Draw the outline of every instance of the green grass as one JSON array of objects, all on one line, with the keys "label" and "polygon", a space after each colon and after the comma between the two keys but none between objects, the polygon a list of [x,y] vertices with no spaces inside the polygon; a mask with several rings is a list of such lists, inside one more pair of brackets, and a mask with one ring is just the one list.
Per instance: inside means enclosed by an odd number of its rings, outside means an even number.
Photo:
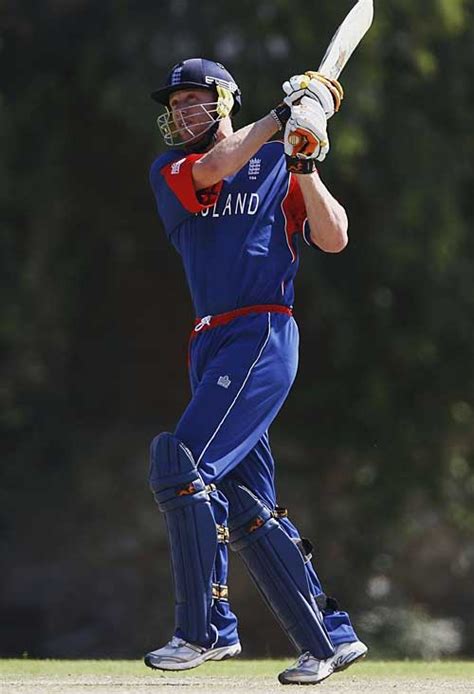
[{"label": "green grass", "polygon": [[[33,678],[37,677],[62,678],[70,676],[127,677],[149,678],[160,674],[147,669],[141,661],[83,660],[36,660],[26,659],[0,659],[0,678]],[[357,666],[357,677],[369,679],[374,678],[418,678],[422,679],[455,678],[474,679],[474,661],[440,661],[430,662],[408,661],[373,661],[369,660]],[[194,677],[272,677],[291,662],[291,659],[279,660],[250,660],[236,659],[232,661],[220,663],[209,663],[188,672]],[[167,676],[183,678],[187,673],[167,673]]]}]

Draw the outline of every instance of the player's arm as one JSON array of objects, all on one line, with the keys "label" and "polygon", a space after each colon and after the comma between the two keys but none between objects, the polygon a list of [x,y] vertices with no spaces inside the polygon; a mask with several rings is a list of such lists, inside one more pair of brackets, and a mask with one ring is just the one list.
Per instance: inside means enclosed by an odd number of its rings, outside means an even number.
[{"label": "player's arm", "polygon": [[277,120],[272,114],[268,115],[257,121],[238,130],[219,142],[207,153],[193,164],[192,174],[195,190],[201,190],[211,187],[227,176],[231,175],[240,170],[268,139],[272,137],[279,129]]},{"label": "player's arm", "polygon": [[339,108],[343,94],[342,88],[337,81],[330,81],[317,73],[306,73],[292,78],[282,86],[286,94],[285,102],[291,107],[291,115],[286,125],[284,143],[288,170],[296,176],[303,196],[310,229],[310,240],[324,251],[335,253],[344,249],[348,241],[348,220],[345,210],[329,191],[321,180],[316,169],[316,162],[324,160],[329,150],[329,139],[327,133],[327,121]]},{"label": "player's arm", "polygon": [[317,172],[307,175],[295,175],[297,179],[304,199],[310,231],[310,237],[313,243],[326,252],[335,253],[342,251],[348,243],[348,219],[344,207],[334,198],[320,178]]}]

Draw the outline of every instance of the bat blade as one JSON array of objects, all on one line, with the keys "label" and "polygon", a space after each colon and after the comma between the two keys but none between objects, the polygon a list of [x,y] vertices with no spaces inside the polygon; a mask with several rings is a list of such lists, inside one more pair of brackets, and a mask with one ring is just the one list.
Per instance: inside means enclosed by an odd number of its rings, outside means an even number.
[{"label": "bat blade", "polygon": [[374,13],[373,0],[359,0],[346,17],[336,32],[319,67],[318,71],[330,79],[337,79],[354,51],[372,24]]}]

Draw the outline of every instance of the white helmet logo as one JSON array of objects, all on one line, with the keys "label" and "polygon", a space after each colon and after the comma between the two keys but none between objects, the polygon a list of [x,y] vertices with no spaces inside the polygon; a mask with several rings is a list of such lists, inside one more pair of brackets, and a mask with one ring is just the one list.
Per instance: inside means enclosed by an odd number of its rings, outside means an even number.
[{"label": "white helmet logo", "polygon": [[227,89],[233,93],[237,91],[238,89],[237,85],[233,82],[231,82],[218,78],[211,76],[205,75],[205,82],[210,85],[215,84],[223,87]]}]

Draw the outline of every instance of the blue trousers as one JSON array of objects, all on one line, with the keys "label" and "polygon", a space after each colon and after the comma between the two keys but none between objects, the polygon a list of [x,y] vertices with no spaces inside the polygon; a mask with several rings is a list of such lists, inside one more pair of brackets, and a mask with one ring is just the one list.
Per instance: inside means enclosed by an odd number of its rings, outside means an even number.
[{"label": "blue trousers", "polygon": [[[214,483],[218,488],[211,495],[216,524],[225,525],[229,512],[228,500],[218,487],[221,481],[231,479],[243,484],[272,509],[277,505],[275,485],[275,466],[269,442],[268,429],[282,406],[294,381],[297,372],[299,335],[296,323],[289,315],[274,313],[258,313],[240,317],[227,324],[197,334],[190,344],[190,374],[192,398],[176,427],[175,436],[190,448],[205,484]],[[229,645],[238,641],[237,620],[228,601],[215,600],[212,609],[212,622],[219,632],[217,646]],[[347,612],[333,611],[324,615],[325,626],[334,645],[357,640]],[[226,586],[228,564],[227,545],[219,544],[214,571],[213,582]],[[307,569],[316,596],[324,592],[313,566],[309,563]],[[281,523],[290,537],[299,537],[299,533],[288,518],[282,518]]]}]

